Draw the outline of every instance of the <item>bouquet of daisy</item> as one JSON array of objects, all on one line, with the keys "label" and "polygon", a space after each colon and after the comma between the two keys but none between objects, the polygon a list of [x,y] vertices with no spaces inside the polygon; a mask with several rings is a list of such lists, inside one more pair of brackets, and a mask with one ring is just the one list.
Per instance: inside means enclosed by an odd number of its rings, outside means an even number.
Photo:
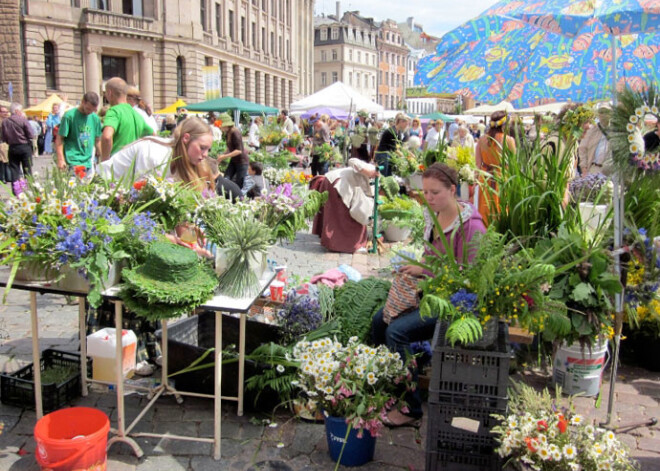
[{"label": "bouquet of daisy", "polygon": [[508,462],[518,469],[529,469],[543,471],[593,471],[606,469],[621,471],[638,469],[624,444],[618,440],[614,432],[595,426],[578,414],[574,413],[570,400],[567,407],[561,407],[561,395],[558,391],[556,397],[552,397],[547,390],[540,393],[529,386],[517,384],[515,392],[509,403],[511,413],[507,416],[494,416],[501,420],[501,425],[493,428],[493,432],[499,445],[496,451],[502,458],[508,458]]},{"label": "bouquet of daisy", "polygon": [[299,364],[298,377],[296,384],[310,401],[330,416],[345,418],[347,424],[359,430],[359,436],[366,429],[374,437],[379,435],[383,425],[382,420],[388,409],[398,400],[395,392],[401,384],[410,387],[410,373],[398,353],[392,353],[386,346],[372,347],[359,343],[357,337],[351,337],[346,345],[329,338],[312,341],[302,341],[296,344],[293,351],[293,360]]}]

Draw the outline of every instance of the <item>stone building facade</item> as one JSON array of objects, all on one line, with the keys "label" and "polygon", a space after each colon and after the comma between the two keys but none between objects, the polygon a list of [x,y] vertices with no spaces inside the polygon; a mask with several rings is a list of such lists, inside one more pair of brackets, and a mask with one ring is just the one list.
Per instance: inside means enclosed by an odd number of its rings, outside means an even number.
[{"label": "stone building facade", "polygon": [[357,12],[346,12],[338,22],[339,11],[336,16],[322,17],[316,17],[315,22],[314,51],[315,62],[314,66],[315,92],[337,81],[341,81],[355,89],[364,96],[375,101],[377,93],[378,55],[376,44],[378,33],[378,28],[373,19],[362,18]]},{"label": "stone building facade", "polygon": [[379,55],[379,74],[378,97],[377,102],[387,109],[403,109],[404,92],[406,85],[406,67],[409,50],[404,43],[402,35],[398,28],[397,23],[392,20],[386,20],[381,23],[377,44]]},{"label": "stone building facade", "polygon": [[[0,99],[5,96],[6,77],[11,75],[14,86],[14,99],[32,105],[54,91],[64,95],[74,104],[85,91],[101,92],[104,81],[113,76],[120,76],[139,88],[144,98],[157,110],[181,98],[192,103],[202,101],[215,95],[236,97],[275,107],[288,107],[289,103],[312,92],[313,76],[313,0],[22,0],[23,14],[17,12],[19,0],[0,0],[1,24],[18,32],[14,35],[2,34],[0,48],[22,52],[22,62],[3,52],[2,59],[11,63],[0,76],[2,83]],[[22,76],[20,81],[14,75]]]}]

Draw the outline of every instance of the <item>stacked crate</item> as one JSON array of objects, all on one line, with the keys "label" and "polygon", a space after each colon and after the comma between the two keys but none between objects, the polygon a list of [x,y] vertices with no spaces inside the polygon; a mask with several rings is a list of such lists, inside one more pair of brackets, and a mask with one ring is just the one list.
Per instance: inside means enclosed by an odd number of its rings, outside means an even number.
[{"label": "stacked crate", "polygon": [[426,454],[426,471],[480,471],[501,470],[501,463],[494,451],[496,443],[489,430],[497,424],[490,414],[506,414],[510,356],[508,349],[508,331],[505,323],[500,323],[497,341],[491,350],[482,350],[452,347],[445,342],[447,323],[438,322],[433,341],[432,373],[429,390],[428,424]]}]

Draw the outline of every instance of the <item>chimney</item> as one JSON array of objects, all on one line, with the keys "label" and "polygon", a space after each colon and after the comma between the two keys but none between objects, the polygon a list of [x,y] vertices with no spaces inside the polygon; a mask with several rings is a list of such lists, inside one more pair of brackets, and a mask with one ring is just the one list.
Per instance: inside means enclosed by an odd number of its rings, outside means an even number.
[{"label": "chimney", "polygon": [[341,20],[341,3],[342,2],[338,1],[336,3],[336,20],[339,21]]}]

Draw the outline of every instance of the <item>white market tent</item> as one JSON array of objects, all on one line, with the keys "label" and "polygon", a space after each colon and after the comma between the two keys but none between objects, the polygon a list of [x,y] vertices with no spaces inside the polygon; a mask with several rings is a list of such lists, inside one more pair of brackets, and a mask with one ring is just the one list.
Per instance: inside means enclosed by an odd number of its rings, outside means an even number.
[{"label": "white market tent", "polygon": [[499,111],[514,112],[515,108],[512,104],[506,101],[503,101],[495,105],[483,105],[464,111],[464,114],[471,115],[488,116],[494,112]]},{"label": "white market tent", "polygon": [[568,102],[556,102],[554,103],[519,109],[512,112],[518,115],[551,114],[558,114],[561,110]]},{"label": "white market tent", "polygon": [[365,110],[370,113],[379,113],[383,111],[383,107],[366,97],[362,95],[354,89],[340,82],[336,82],[331,85],[315,93],[290,104],[290,111],[295,114],[323,106],[341,109],[353,113],[359,110]]}]

